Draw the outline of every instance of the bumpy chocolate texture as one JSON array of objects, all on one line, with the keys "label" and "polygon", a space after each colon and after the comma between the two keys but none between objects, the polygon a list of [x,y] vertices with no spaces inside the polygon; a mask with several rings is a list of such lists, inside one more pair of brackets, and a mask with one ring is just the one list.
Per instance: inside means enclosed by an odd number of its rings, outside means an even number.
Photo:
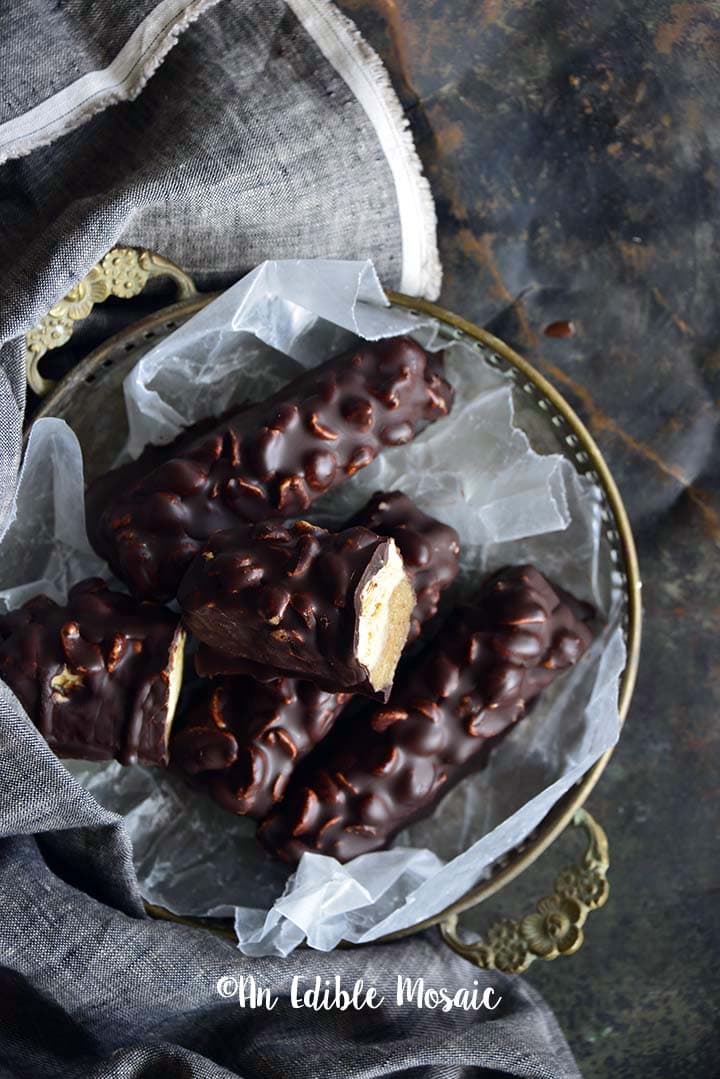
[{"label": "bumpy chocolate texture", "polygon": [[36,597],[17,611],[0,616],[0,675],[18,698],[57,756],[91,760],[116,759],[122,763],[167,764],[169,735],[182,676],[184,634],[177,616],[164,608],[150,604],[142,604],[127,595],[110,591],[101,579],[89,579],[74,585],[63,608],[44,596]]},{"label": "bumpy chocolate texture", "polygon": [[[526,566],[502,570],[483,585],[475,606],[456,607],[437,638],[397,679],[390,703],[339,725],[295,773],[284,798],[259,829],[259,838],[273,853],[293,863],[307,850],[330,855],[342,862],[385,846],[403,827],[428,814],[457,781],[484,765],[492,747],[524,713],[531,701],[564,670],[577,662],[590,644],[591,632],[536,569]],[[572,604],[585,617],[590,611]]]},{"label": "bumpy chocolate texture", "polygon": [[[236,657],[227,656],[201,645],[195,661],[199,675],[247,675],[223,678],[203,693],[188,719],[176,722],[171,747],[171,762],[185,773],[214,773],[203,777],[203,784],[221,805],[233,812],[262,817],[281,796],[298,762],[326,735],[350,696],[330,694],[301,679],[278,678],[275,671]],[[457,576],[459,543],[456,531],[420,511],[408,497],[400,492],[377,492],[348,525],[365,525],[378,534],[395,539],[417,595],[408,641],[418,637],[421,623],[436,615],[440,592]]]},{"label": "bumpy chocolate texture", "polygon": [[[422,626],[437,614],[441,592],[454,581],[458,573],[459,538],[456,530],[421,511],[409,497],[400,491],[375,493],[371,498],[343,528],[363,526],[379,535],[394,539],[401,554],[415,591],[416,603],[411,619],[407,643],[412,643],[420,634]],[[213,677],[218,675],[251,674],[256,678],[267,680],[276,677],[276,672],[239,658],[225,655],[202,644],[196,655],[196,667],[198,675]]]},{"label": "bumpy chocolate texture", "polygon": [[419,638],[422,626],[437,614],[441,592],[454,581],[458,573],[459,538],[456,530],[421,511],[408,496],[399,491],[375,493],[370,500],[345,527],[363,526],[378,534],[395,540],[412,581],[416,597],[416,604],[411,620],[408,644]]},{"label": "bumpy chocolate texture", "polygon": [[[184,576],[177,596],[186,625],[200,641],[216,650],[272,668],[275,672],[308,679],[329,692],[360,692],[386,701],[398,656],[406,640],[415,596],[394,542],[359,526],[336,534],[301,520],[289,528],[273,524],[244,525],[214,534]],[[374,598],[382,591],[377,583],[386,572],[392,573],[390,592],[386,595],[377,629],[387,629],[387,648],[364,648],[369,618],[366,608],[370,590]],[[379,661],[378,671],[368,658],[371,652]]]},{"label": "bumpy chocolate texture", "polygon": [[[182,431],[174,440],[164,445],[149,444],[139,457],[97,477],[88,485],[85,496],[86,524],[90,540],[94,547],[101,549],[103,542],[101,525],[105,511],[112,508],[117,500],[142,481],[154,470],[174,458],[181,457],[186,450],[204,435],[211,434],[219,425],[228,422],[249,406],[246,402],[233,406],[218,417],[208,417]],[[228,517],[226,528],[235,523],[235,518]]]},{"label": "bumpy chocolate texture", "polygon": [[[225,809],[262,818],[282,795],[294,770],[311,749],[326,735],[350,697],[344,694],[332,695],[303,680],[277,677],[276,672],[236,657],[228,657],[201,644],[195,660],[199,675],[230,675],[205,690],[188,718],[176,721],[170,749],[171,763],[187,774],[214,773],[203,777],[203,785]],[[457,576],[459,543],[455,530],[420,511],[402,492],[377,492],[346,527],[365,525],[378,534],[395,539],[416,592],[416,602],[408,642],[419,636],[420,624],[436,615],[440,593]]]},{"label": "bumpy chocolate texture", "polygon": [[181,455],[162,464],[103,512],[99,523],[89,528],[96,548],[134,593],[145,598],[167,599],[174,596],[184,570],[210,534],[239,522],[302,516],[316,499],[372,462],[382,448],[408,443],[428,424],[448,413],[452,402],[452,390],[439,374],[440,358],[429,355],[408,337],[365,343],[303,374],[265,402],[245,410],[185,447]]},{"label": "bumpy chocolate texture", "polygon": [[326,735],[348,699],[347,695],[329,693],[304,680],[280,677],[262,683],[251,677],[226,678],[209,687],[187,717],[175,724],[170,745],[170,763],[184,773],[197,777],[199,784],[224,808],[232,812],[261,818],[282,797],[296,762]]}]

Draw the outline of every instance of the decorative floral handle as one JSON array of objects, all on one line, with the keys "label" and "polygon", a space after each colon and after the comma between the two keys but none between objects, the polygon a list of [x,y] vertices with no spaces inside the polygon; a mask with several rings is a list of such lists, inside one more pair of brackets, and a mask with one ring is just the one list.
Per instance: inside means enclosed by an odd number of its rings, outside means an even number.
[{"label": "decorative floral handle", "polygon": [[581,863],[564,868],[555,880],[554,893],[539,900],[535,911],[518,921],[505,918],[493,923],[481,939],[467,944],[457,936],[458,915],[454,914],[445,920],[440,927],[443,938],[453,950],[481,968],[499,970],[510,973],[522,973],[537,959],[552,960],[561,955],[571,955],[580,948],[584,939],[583,926],[590,912],[605,904],[609,890],[607,875],[609,862],[607,838],[603,830],[585,809],[579,809],[573,819],[573,824],[584,829],[588,839],[588,846]]},{"label": "decorative floral handle", "polygon": [[62,299],[55,304],[41,321],[26,333],[25,337],[27,382],[33,391],[40,396],[46,395],[56,383],[41,376],[38,367],[39,362],[46,352],[64,345],[71,337],[76,323],[89,315],[95,304],[103,302],[111,295],[121,298],[131,298],[141,293],[149,279],[167,276],[176,281],[178,301],[196,296],[197,290],[191,278],[172,262],[153,252],[126,247],[117,247],[108,252]]}]

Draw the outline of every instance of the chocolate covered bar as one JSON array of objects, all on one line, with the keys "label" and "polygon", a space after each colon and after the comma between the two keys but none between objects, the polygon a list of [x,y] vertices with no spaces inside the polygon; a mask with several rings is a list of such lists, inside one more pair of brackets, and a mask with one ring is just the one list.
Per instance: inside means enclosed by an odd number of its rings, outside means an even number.
[{"label": "chocolate covered bar", "polygon": [[[368,502],[343,528],[364,526],[379,535],[394,539],[399,549],[415,592],[416,603],[411,618],[407,644],[412,643],[420,634],[422,625],[437,613],[441,592],[453,582],[458,572],[459,537],[455,529],[426,514],[403,492],[375,492]],[[196,670],[202,676],[246,674],[265,680],[276,677],[277,672],[236,656],[228,656],[201,643],[196,656]]]},{"label": "chocolate covered bar", "polygon": [[400,491],[375,493],[367,504],[348,523],[346,527],[362,526],[380,535],[393,538],[399,549],[415,590],[416,605],[412,615],[408,643],[418,639],[423,625],[437,614],[441,592],[453,582],[458,573],[459,538],[456,530],[421,511],[409,497]]},{"label": "chocolate covered bar", "polygon": [[[296,772],[281,803],[272,811],[258,832],[268,849],[289,862],[297,861],[305,850],[333,856],[342,862],[385,846],[403,827],[428,814],[459,779],[484,765],[493,746],[525,712],[530,702],[564,670],[577,662],[590,645],[591,632],[536,569],[526,566],[501,570],[483,585],[474,605],[455,608],[430,646],[399,675],[389,702],[337,726]],[[590,613],[578,605],[577,613]]]},{"label": "chocolate covered bar", "polygon": [[[235,404],[218,417],[208,417],[185,429],[170,442],[163,445],[150,444],[145,447],[140,456],[99,476],[88,485],[85,496],[86,524],[88,535],[93,546],[100,550],[103,543],[101,524],[106,510],[111,509],[116,502],[144,479],[153,471],[174,458],[181,457],[187,448],[205,435],[209,435],[221,424],[228,422],[249,406],[246,402]],[[236,523],[236,517],[228,512],[226,522],[218,527],[230,527]]]},{"label": "chocolate covered bar", "polygon": [[180,455],[164,463],[128,488],[89,530],[96,548],[135,595],[163,600],[174,596],[184,570],[210,534],[237,522],[302,516],[316,499],[368,465],[384,447],[406,444],[431,422],[449,413],[453,391],[439,373],[441,359],[429,355],[408,337],[372,343],[361,343],[342,355],[304,373],[266,401],[245,410],[184,447]]},{"label": "chocolate covered bar", "polygon": [[[186,773],[215,771],[203,784],[221,805],[234,812],[262,817],[283,793],[292,773],[302,759],[327,733],[351,696],[330,694],[300,679],[278,678],[275,671],[239,657],[227,656],[201,644],[195,659],[198,674],[208,676],[227,675],[205,690],[188,720],[176,722],[171,749],[171,762]],[[347,527],[365,525],[378,534],[395,539],[417,595],[408,641],[419,636],[420,624],[436,614],[440,592],[457,576],[459,543],[455,530],[425,514],[402,492],[377,492]]]},{"label": "chocolate covered bar", "polygon": [[182,678],[184,634],[177,616],[154,604],[142,604],[127,595],[109,590],[103,580],[93,578],[80,582],[71,588],[66,606],[60,606],[45,596],[38,596],[13,613],[0,615],[0,676],[12,690],[57,756],[90,760],[115,759],[124,764],[140,763],[158,765],[168,764],[168,741]]},{"label": "chocolate covered bar", "polygon": [[261,818],[282,797],[296,763],[326,735],[348,699],[347,695],[329,693],[306,681],[279,676],[262,683],[250,676],[223,679],[207,687],[186,718],[176,723],[170,745],[170,763],[186,775],[196,776],[200,785],[224,808],[232,812]]},{"label": "chocolate covered bar", "polygon": [[199,640],[216,650],[241,657],[284,674],[305,678],[329,691],[360,693],[387,700],[398,659],[406,641],[416,597],[395,542],[358,526],[336,534],[302,520],[287,528],[274,524],[246,525],[213,535],[191,565],[181,583],[178,599],[186,625]]}]

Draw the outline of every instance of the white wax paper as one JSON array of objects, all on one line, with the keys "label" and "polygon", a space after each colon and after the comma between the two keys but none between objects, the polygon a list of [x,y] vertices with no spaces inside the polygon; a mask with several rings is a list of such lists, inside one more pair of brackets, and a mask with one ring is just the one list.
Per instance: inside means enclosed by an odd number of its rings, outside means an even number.
[{"label": "white wax paper", "polygon": [[[388,305],[371,264],[321,260],[263,264],[141,358],[124,384],[130,439],[117,456],[137,455],[147,441],[169,441],[186,424],[237,401],[264,397],[302,368],[317,363],[360,336],[370,339],[410,332],[428,348],[446,347],[446,372],[457,393],[451,417],[432,426],[410,445],[391,449],[318,506],[315,516],[324,523],[340,522],[377,489],[403,489],[424,509],[458,528],[462,544],[461,573],[454,594],[470,594],[483,573],[508,562],[529,561],[598,608],[601,624],[590,652],[577,667],[554,684],[528,718],[511,732],[484,772],[461,783],[430,817],[402,833],[391,850],[365,855],[344,866],[325,856],[306,854],[293,877],[255,846],[253,821],[233,817],[161,770],[68,762],[71,772],[107,807],[123,813],[133,841],[137,873],[145,898],[181,914],[232,914],[240,947],[247,955],[286,954],[303,941],[326,951],[343,939],[363,943],[436,914],[484,877],[493,863],[521,841],[618,736],[617,693],[626,654],[619,625],[619,584],[601,528],[601,493],[560,454],[551,452],[552,432],[505,375],[486,364],[483,351],[466,339],[448,342],[434,321]],[[76,437],[61,420],[37,421],[28,445],[14,522],[0,546],[0,601],[13,608],[41,590],[61,600],[70,583],[88,574],[109,573],[88,546],[82,510],[82,460]]]}]

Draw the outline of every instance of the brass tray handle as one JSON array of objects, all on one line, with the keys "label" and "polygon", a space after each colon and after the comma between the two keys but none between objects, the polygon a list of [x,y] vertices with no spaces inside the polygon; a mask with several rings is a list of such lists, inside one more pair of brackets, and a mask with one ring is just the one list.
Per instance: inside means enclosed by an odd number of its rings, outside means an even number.
[{"label": "brass tray handle", "polygon": [[110,295],[129,299],[141,293],[150,278],[171,277],[176,284],[178,301],[191,298],[198,293],[192,278],[170,260],[147,250],[127,247],[116,247],[110,251],[33,327],[25,335],[27,381],[31,389],[40,397],[46,395],[56,384],[40,375],[38,364],[46,352],[63,346],[72,336],[76,323],[86,318],[96,304],[104,302]]},{"label": "brass tray handle", "polygon": [[609,861],[607,837],[600,826],[586,810],[580,808],[573,818],[573,825],[586,831],[588,845],[580,864],[565,867],[555,880],[554,893],[539,900],[535,911],[519,920],[504,918],[494,922],[479,940],[465,943],[457,934],[458,914],[451,915],[440,926],[442,937],[453,950],[480,968],[498,970],[509,973],[522,973],[537,959],[550,960],[577,952],[584,940],[583,926],[590,912],[604,905],[608,897],[609,887],[607,876]]}]

